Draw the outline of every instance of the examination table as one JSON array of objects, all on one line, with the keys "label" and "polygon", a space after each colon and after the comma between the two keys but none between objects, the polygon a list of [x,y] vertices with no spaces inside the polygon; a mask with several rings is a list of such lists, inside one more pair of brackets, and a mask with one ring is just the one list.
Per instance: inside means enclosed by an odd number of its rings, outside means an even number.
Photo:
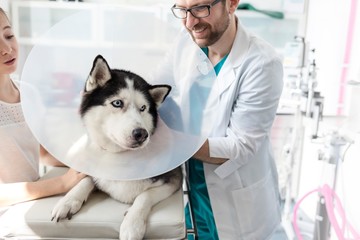
[{"label": "examination table", "polygon": [[[14,205],[0,217],[0,239],[118,239],[120,225],[129,206],[112,199],[102,192],[97,191],[92,193],[88,200],[83,206],[78,213],[73,216],[71,220],[63,220],[59,222],[51,221],[51,212],[56,203],[63,196],[55,196],[27,202]],[[148,220],[145,239],[186,239],[186,234],[184,210],[183,190],[181,189],[170,197],[154,206]],[[67,169],[65,168],[53,168],[42,178],[46,178],[64,173]]]}]

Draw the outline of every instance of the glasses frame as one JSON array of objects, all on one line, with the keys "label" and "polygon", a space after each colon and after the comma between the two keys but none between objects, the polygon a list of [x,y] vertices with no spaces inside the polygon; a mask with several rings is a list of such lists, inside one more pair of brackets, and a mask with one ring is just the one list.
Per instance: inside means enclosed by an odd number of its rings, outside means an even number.
[{"label": "glasses frame", "polygon": [[[209,16],[210,14],[210,10],[213,6],[222,1],[223,0],[216,0],[212,2],[212,3],[204,5],[195,6],[190,8],[186,8],[176,7],[176,4],[173,5],[171,9],[174,16],[179,19],[186,19],[188,15],[187,15],[189,11],[193,17],[198,18],[204,18]],[[198,8],[207,8],[208,12],[209,13],[205,16],[200,16],[202,17],[195,16],[192,10],[196,9],[200,9]],[[179,17],[179,16],[175,14],[174,10],[181,10],[185,11],[185,17]]]}]

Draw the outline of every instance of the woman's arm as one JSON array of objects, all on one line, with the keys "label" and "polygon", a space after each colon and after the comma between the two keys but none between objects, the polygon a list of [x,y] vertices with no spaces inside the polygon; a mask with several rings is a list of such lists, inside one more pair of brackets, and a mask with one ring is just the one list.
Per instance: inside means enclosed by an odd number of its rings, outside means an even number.
[{"label": "woman's arm", "polygon": [[6,206],[21,202],[32,200],[64,193],[68,191],[78,183],[82,179],[87,175],[79,173],[72,169],[69,169],[66,173],[60,176],[54,177],[49,179],[41,180],[33,182],[20,182],[16,183],[0,184],[0,206]]},{"label": "woman's arm", "polygon": [[54,166],[58,167],[65,166],[63,163],[58,160],[53,156],[41,145],[40,146],[40,160],[42,164],[49,166]]}]

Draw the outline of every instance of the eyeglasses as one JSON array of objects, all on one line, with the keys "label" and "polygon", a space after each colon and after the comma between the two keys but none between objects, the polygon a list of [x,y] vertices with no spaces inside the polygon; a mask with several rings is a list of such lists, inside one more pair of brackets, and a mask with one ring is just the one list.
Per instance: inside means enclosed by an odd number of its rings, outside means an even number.
[{"label": "eyeglasses", "polygon": [[175,3],[171,9],[173,13],[176,18],[183,19],[187,18],[187,13],[189,12],[196,18],[204,18],[209,16],[210,14],[210,8],[211,8],[215,5],[221,1],[222,0],[216,0],[210,4],[205,5],[201,5],[190,8],[186,8],[176,7],[176,5]]}]

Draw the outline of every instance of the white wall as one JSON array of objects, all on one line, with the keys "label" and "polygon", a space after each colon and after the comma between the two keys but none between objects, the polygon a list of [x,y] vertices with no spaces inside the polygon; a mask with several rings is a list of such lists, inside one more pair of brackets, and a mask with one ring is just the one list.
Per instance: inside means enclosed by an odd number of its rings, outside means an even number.
[{"label": "white wall", "polygon": [[0,0],[0,7],[4,9],[3,10],[6,12],[9,12],[9,1],[7,0]]},{"label": "white wall", "polygon": [[351,0],[346,1],[336,0],[331,1],[323,0],[309,1],[307,33],[306,37],[309,42],[311,47],[316,49],[316,58],[318,66],[318,88],[325,97],[325,114],[330,115],[345,114],[345,103],[340,102],[341,95],[346,96],[346,86],[341,85],[342,72],[344,65],[344,58],[347,36]]}]

